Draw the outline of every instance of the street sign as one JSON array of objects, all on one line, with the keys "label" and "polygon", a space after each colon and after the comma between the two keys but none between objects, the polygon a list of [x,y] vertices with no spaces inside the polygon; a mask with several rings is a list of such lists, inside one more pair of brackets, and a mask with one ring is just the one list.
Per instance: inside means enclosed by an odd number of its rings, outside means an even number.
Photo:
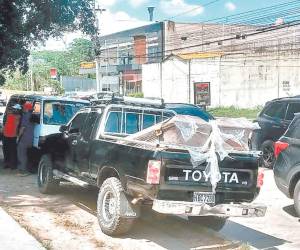
[{"label": "street sign", "polygon": [[53,79],[57,79],[57,69],[55,68],[51,68],[50,71],[50,78]]}]

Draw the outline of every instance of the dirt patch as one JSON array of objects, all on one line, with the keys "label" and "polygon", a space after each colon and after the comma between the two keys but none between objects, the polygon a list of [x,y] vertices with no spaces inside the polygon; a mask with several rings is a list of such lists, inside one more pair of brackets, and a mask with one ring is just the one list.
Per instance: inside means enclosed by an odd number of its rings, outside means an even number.
[{"label": "dirt patch", "polygon": [[148,213],[140,220],[136,224],[130,233],[120,238],[112,238],[102,233],[99,226],[95,215],[96,208],[97,190],[90,190],[69,184],[63,184],[58,194],[54,195],[43,195],[38,192],[36,181],[36,176],[32,175],[27,177],[18,177],[13,171],[0,169],[0,204],[7,212],[48,249],[52,250],[69,249],[125,249],[189,249],[198,247],[209,246],[218,248],[224,244],[230,244],[217,234],[201,226],[195,225],[190,225],[185,219],[170,216],[158,217],[153,213]]}]

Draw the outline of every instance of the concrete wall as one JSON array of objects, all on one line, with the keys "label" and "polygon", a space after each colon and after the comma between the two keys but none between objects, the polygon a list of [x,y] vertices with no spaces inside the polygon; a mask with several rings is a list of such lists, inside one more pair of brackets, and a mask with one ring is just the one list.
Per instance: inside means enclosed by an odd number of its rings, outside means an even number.
[{"label": "concrete wall", "polygon": [[61,83],[66,92],[75,91],[87,91],[96,90],[96,80],[94,79],[80,77],[72,76],[61,76]]},{"label": "concrete wall", "polygon": [[145,97],[161,97],[161,91],[159,91],[162,87],[162,97],[168,102],[183,102],[194,103],[194,82],[211,82],[211,107],[226,106],[233,106],[241,108],[246,108],[260,106],[265,104],[265,102],[275,98],[293,95],[300,95],[300,55],[294,54],[269,55],[255,54],[253,56],[235,55],[206,59],[194,59],[190,61],[190,75],[189,72],[189,62],[173,57],[162,63],[162,74],[160,74],[160,64],[153,64],[143,65],[143,90]]}]

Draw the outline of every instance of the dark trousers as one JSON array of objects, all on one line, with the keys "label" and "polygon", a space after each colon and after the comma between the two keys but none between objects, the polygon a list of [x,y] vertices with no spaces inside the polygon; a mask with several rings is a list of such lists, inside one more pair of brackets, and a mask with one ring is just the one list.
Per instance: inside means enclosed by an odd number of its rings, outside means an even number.
[{"label": "dark trousers", "polygon": [[17,168],[17,148],[16,137],[5,137],[4,135],[3,140],[3,147],[4,163],[4,167],[13,169]]}]

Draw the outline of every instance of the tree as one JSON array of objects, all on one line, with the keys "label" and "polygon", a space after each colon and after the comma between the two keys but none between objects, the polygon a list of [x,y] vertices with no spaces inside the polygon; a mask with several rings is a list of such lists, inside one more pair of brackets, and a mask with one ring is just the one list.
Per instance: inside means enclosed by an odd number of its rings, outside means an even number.
[{"label": "tree", "polygon": [[[94,61],[94,56],[95,58],[92,41],[83,38],[79,38],[74,40],[65,51],[36,51],[31,53],[30,74],[23,74],[19,71],[12,72],[11,76],[6,79],[5,88],[11,89],[24,90],[29,90],[42,91],[46,87],[51,87],[56,90],[57,93],[61,93],[61,87],[59,82],[51,79],[50,76],[50,68],[56,68],[59,75],[65,75],[70,76],[79,75],[80,62],[87,61]],[[31,84],[34,86],[29,86]]]},{"label": "tree", "polygon": [[56,37],[67,31],[77,30],[80,29],[86,34],[93,36],[96,34],[95,19],[92,6],[93,0],[0,0],[0,80],[3,80],[3,72],[7,70],[14,70],[18,68],[24,73],[28,70],[28,58],[31,46],[35,46],[40,42],[44,42],[50,37]]}]

